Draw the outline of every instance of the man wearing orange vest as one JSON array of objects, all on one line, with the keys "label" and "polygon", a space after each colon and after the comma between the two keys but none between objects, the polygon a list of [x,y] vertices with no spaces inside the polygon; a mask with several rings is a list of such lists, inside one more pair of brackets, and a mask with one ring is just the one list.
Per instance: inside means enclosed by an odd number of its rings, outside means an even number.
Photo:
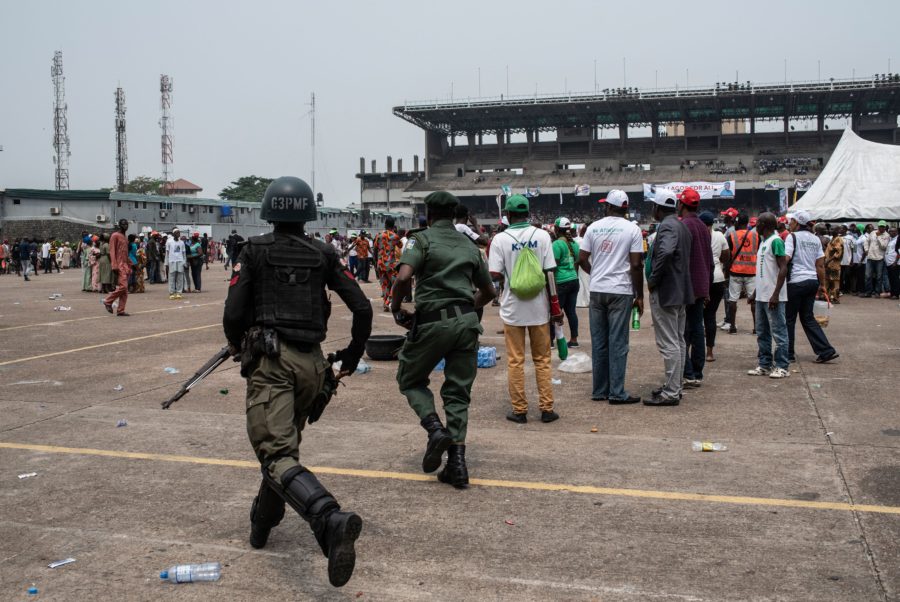
[{"label": "man wearing orange vest", "polygon": [[[729,334],[736,334],[736,309],[742,292],[746,294],[747,298],[751,297],[755,291],[755,283],[757,250],[759,246],[759,236],[755,229],[748,229],[749,220],[747,215],[742,213],[736,219],[735,231],[728,236],[727,240],[731,255],[729,270],[730,277],[728,291],[728,300],[726,304],[726,324]],[[755,335],[755,306],[751,305]]]}]

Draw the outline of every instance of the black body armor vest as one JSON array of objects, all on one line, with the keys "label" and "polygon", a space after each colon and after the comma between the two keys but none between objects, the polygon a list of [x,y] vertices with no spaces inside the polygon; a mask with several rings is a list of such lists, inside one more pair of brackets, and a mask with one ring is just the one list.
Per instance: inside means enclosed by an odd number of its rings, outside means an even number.
[{"label": "black body armor vest", "polygon": [[325,289],[325,271],[328,267],[325,254],[312,243],[294,236],[269,234],[250,238],[253,263],[255,323],[265,327],[275,328],[286,340],[302,343],[319,343],[326,338],[327,324],[330,313],[330,304]]}]

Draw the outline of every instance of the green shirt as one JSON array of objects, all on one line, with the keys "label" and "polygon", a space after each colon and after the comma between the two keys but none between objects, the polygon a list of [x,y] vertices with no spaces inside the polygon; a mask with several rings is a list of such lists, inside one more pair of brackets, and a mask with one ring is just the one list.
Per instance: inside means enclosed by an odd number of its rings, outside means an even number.
[{"label": "green shirt", "polygon": [[416,311],[431,312],[455,305],[474,303],[474,290],[491,284],[491,279],[480,252],[470,239],[456,230],[450,219],[434,221],[428,229],[411,235],[399,263],[408,265],[414,270],[416,281],[415,297]]},{"label": "green shirt", "polygon": [[557,264],[555,275],[556,284],[577,280],[578,277],[575,265],[575,261],[579,253],[579,245],[575,242],[567,243],[565,238],[559,238],[552,243],[553,254]]}]

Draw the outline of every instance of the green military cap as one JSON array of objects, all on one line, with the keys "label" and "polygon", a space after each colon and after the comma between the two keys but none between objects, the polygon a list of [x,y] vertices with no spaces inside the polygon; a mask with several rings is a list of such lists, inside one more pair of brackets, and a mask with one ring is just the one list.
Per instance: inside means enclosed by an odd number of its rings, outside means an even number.
[{"label": "green military cap", "polygon": [[516,213],[527,213],[529,210],[529,201],[524,195],[516,194],[507,198],[504,208],[504,211]]},{"label": "green military cap", "polygon": [[439,208],[446,207],[444,208],[454,207],[459,204],[459,199],[451,193],[444,191],[436,191],[425,197],[424,201],[427,206],[433,208]]}]

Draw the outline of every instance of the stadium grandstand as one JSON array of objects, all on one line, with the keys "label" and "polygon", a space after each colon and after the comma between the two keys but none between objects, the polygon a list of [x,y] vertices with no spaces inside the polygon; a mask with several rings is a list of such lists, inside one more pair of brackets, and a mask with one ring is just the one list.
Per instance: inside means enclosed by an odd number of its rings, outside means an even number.
[{"label": "stadium grandstand", "polygon": [[888,74],[865,79],[786,84],[720,83],[712,87],[647,91],[633,88],[607,89],[599,93],[478,99],[465,101],[408,103],[394,108],[392,113],[425,131],[425,149],[421,172],[417,155],[412,170],[405,173],[399,160],[395,172],[389,156],[386,171],[378,171],[374,160],[367,172],[365,159],[360,159],[361,208],[364,212],[387,211],[423,214],[422,199],[434,190],[451,190],[480,217],[496,217],[498,202],[507,193],[528,193],[537,212],[589,217],[596,212],[596,200],[612,187],[628,192],[639,215],[645,185],[679,182],[708,182],[713,193],[707,203],[712,208],[777,209],[787,196],[801,195],[823,168],[847,125],[869,141],[898,144],[897,114],[900,109],[900,75]]}]

